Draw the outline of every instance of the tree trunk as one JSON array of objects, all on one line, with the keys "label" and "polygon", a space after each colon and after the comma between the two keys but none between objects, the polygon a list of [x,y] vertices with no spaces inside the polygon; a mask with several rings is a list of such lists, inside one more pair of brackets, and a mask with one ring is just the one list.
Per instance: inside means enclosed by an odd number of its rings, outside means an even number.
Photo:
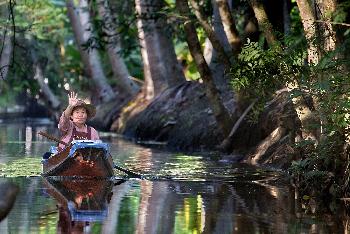
[{"label": "tree trunk", "polygon": [[13,39],[11,35],[11,33],[5,31],[3,36],[4,40],[3,41],[3,45],[1,49],[0,62],[0,78],[4,80],[6,79],[9,71],[9,69],[11,66],[11,62],[13,50]]},{"label": "tree trunk", "polygon": [[75,6],[73,0],[66,0],[67,14],[69,19],[72,26],[73,33],[82,59],[82,61],[84,65],[84,69],[86,73],[90,78],[91,76],[91,70],[90,66],[89,59],[88,51],[84,50],[85,49],[81,46],[85,43],[84,34],[80,20],[78,16],[78,11]]},{"label": "tree trunk", "polygon": [[316,0],[318,6],[319,12],[320,10],[318,19],[322,20],[321,21],[321,28],[323,36],[322,38],[323,42],[323,47],[325,51],[331,51],[335,50],[336,44],[336,34],[331,23],[330,24],[332,14],[335,12],[336,8],[336,1],[334,0]]},{"label": "tree trunk", "polygon": [[54,114],[57,120],[58,118],[57,114],[58,112],[61,104],[59,100],[54,93],[53,93],[48,84],[48,79],[44,77],[44,73],[43,70],[42,65],[40,62],[40,60],[36,51],[35,44],[35,39],[31,38],[30,40],[30,44],[31,50],[30,50],[33,63],[34,78],[38,83],[45,100],[45,102],[49,104],[48,105],[50,109]]},{"label": "tree trunk", "polygon": [[163,6],[163,0],[135,0],[136,9],[138,16],[137,24],[141,48],[141,53],[143,61],[145,86],[144,86],[145,98],[149,100],[163,91],[168,88],[178,84],[185,80],[180,65],[177,60],[173,45],[171,39],[165,31],[167,25],[163,15],[160,12]]},{"label": "tree trunk", "polygon": [[[320,116],[323,115],[318,113],[314,110],[322,111],[317,107],[317,100],[313,97],[309,96],[308,92],[303,89],[297,82],[285,85],[289,91],[296,89],[300,90],[304,94],[292,99],[294,106],[294,108],[301,122],[302,136],[304,139],[308,138],[314,140],[317,142],[320,140],[322,125],[321,127]],[[305,37],[307,41],[308,47],[307,51],[308,53],[308,62],[310,65],[314,65],[318,63],[321,56],[320,52],[315,41],[318,33],[317,28],[315,23],[316,17],[311,4],[313,0],[296,0],[299,10],[303,26]],[[310,127],[311,126],[316,126],[320,124],[320,128]]]},{"label": "tree trunk", "polygon": [[241,48],[241,40],[237,31],[235,22],[232,16],[230,8],[228,3],[227,0],[216,0],[216,4],[217,4],[221,19],[224,29],[226,36],[231,46],[232,50],[235,55],[239,53]]},{"label": "tree trunk", "polygon": [[[218,55],[217,51],[213,48],[212,44],[207,36],[205,43],[203,51],[204,57],[212,73],[213,78],[215,83],[220,91],[220,95],[225,95],[226,92],[223,90],[233,90],[229,86],[227,77],[225,73],[225,65],[218,60]],[[211,0],[213,9],[211,24],[216,35],[220,41],[224,48],[227,54],[232,53],[232,49],[230,44],[225,34],[224,28],[222,24],[219,12],[217,5],[214,0]]]},{"label": "tree trunk", "polygon": [[[194,25],[191,21],[186,21],[184,24],[185,34],[186,32],[186,38],[189,48],[191,54],[196,64],[202,79],[203,79],[206,90],[206,93],[218,125],[225,137],[228,135],[232,126],[232,121],[230,116],[228,112],[225,108],[222,102],[218,92],[217,88],[214,83],[212,77],[211,72],[204,58],[201,50],[201,46],[198,39]],[[186,16],[190,15],[190,10],[188,5],[187,0],[176,0],[176,5],[181,15]]]},{"label": "tree trunk", "polygon": [[94,101],[105,103],[112,100],[117,97],[110,85],[108,83],[103,70],[98,52],[95,48],[89,48],[88,51],[83,48],[83,46],[92,36],[92,26],[90,22],[90,15],[88,11],[88,7],[87,0],[80,0],[78,10],[74,5],[73,0],[66,0],[67,11],[72,25],[75,38],[79,47],[84,65],[88,68],[92,80],[96,86],[96,88],[98,95],[97,100]]},{"label": "tree trunk", "polygon": [[248,160],[250,164],[256,165],[261,163],[260,161],[266,152],[270,147],[278,142],[286,133],[286,129],[281,126],[280,126],[274,130],[271,134],[259,143],[254,152],[250,155]]},{"label": "tree trunk", "polygon": [[218,53],[218,57],[220,61],[224,64],[226,72],[230,70],[231,66],[229,55],[225,52],[224,48],[215,33],[211,26],[206,20],[202,12],[201,11],[200,7],[196,1],[197,0],[190,0],[190,4],[191,4],[197,19],[205,31],[213,47],[216,51]]},{"label": "tree trunk", "polygon": [[[1,28],[0,33],[1,38],[0,55],[0,79],[1,79],[5,80],[7,77],[9,69],[12,66],[11,61],[12,57],[14,40],[13,35],[14,32],[9,31],[8,25],[9,23],[9,12],[7,4],[4,4],[4,6],[0,6],[1,10],[1,18],[6,19],[6,24],[3,24],[3,28]],[[14,27],[12,24],[11,30],[13,26]]]},{"label": "tree trunk", "polygon": [[42,68],[40,64],[38,63],[33,64],[33,66],[35,72],[34,77],[35,80],[37,80],[40,87],[42,93],[45,98],[45,100],[53,110],[58,110],[60,106],[60,102],[53,92],[51,90],[48,85],[47,81],[45,81],[45,77],[44,77]]},{"label": "tree trunk", "polygon": [[112,19],[112,15],[110,11],[108,0],[97,0],[98,10],[99,14],[102,19],[104,23],[104,30],[107,35],[106,37],[108,45],[107,46],[107,52],[112,69],[114,75],[118,78],[118,82],[121,89],[127,93],[132,96],[136,94],[139,90],[139,86],[132,80],[130,79],[130,75],[126,65],[123,60],[119,54],[121,50],[119,37],[116,32],[116,26]]},{"label": "tree trunk", "polygon": [[43,69],[42,69],[40,64],[36,63],[35,65],[34,63],[34,71],[35,69],[34,79],[38,81],[40,88],[45,97],[46,100],[52,108],[53,109],[57,111],[60,105],[60,102],[57,97],[53,93],[45,80],[44,74],[43,73]]},{"label": "tree trunk", "polygon": [[261,0],[249,0],[249,4],[250,4],[254,12],[256,19],[257,19],[260,30],[262,31],[266,39],[268,44],[271,45],[277,42],[277,40],[274,33],[272,25],[269,20],[267,16],[266,12],[263,5],[260,1]]},{"label": "tree trunk", "polygon": [[304,32],[308,45],[308,63],[311,64],[317,64],[319,60],[319,53],[316,45],[314,41],[316,37],[316,27],[315,22],[316,20],[315,15],[311,6],[311,1],[309,0],[296,0],[299,10],[304,30]]},{"label": "tree trunk", "polygon": [[38,84],[40,88],[40,97],[46,104],[46,106],[50,114],[56,122],[59,119],[61,102],[60,101],[57,97],[52,91],[48,84],[49,80],[48,78],[45,78],[44,74],[44,70],[43,68],[45,65],[43,61],[39,56],[37,50],[37,43],[33,37],[29,37],[31,38],[28,40],[29,44],[28,46],[30,49],[30,54],[32,62],[33,73],[33,80],[35,80]]},{"label": "tree trunk", "polygon": [[[205,54],[205,58],[207,62],[212,73],[212,76],[216,85],[220,92],[220,95],[223,100],[227,100],[227,97],[232,100],[235,99],[235,95],[230,84],[230,77],[229,73],[225,72],[225,68],[224,64],[220,63],[216,49],[211,49],[212,51],[211,57],[209,60],[207,55]],[[223,19],[220,15],[220,10],[216,0],[211,0],[213,11],[211,24],[216,35],[224,47],[225,51],[229,52],[233,58],[237,56],[241,48],[232,48],[225,30]],[[241,111],[237,108],[231,117],[234,123],[239,116]],[[205,46],[204,53],[206,53],[208,48],[213,48],[210,42],[206,42]],[[232,0],[227,5],[229,13],[232,9]],[[230,106],[229,109],[235,109],[235,106]],[[231,63],[235,62],[231,57]],[[231,27],[235,28],[235,24]],[[237,104],[236,101],[233,105]],[[206,41],[210,41],[207,38]],[[235,105],[239,107],[241,105]]]},{"label": "tree trunk", "polygon": [[[224,68],[226,67],[218,58],[218,53],[213,47],[209,39],[207,37],[206,39],[203,52],[206,61],[212,73],[212,77],[216,86],[219,89],[220,95],[223,101],[229,94],[233,100],[234,94],[231,86],[229,83],[230,78],[228,76],[230,75],[224,70],[228,71]],[[232,54],[232,48],[225,33],[225,32],[220,15],[218,7],[215,0],[211,1],[213,9],[211,22],[214,32],[227,54]]]}]

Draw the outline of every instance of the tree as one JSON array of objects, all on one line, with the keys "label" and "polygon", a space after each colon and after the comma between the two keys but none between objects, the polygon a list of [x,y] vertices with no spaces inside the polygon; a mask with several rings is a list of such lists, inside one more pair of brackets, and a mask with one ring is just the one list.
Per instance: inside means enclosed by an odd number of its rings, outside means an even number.
[{"label": "tree", "polygon": [[54,93],[53,93],[48,84],[48,80],[44,75],[44,66],[40,60],[40,59],[36,50],[36,43],[34,38],[31,38],[29,42],[30,42],[30,48],[31,56],[33,64],[34,77],[33,77],[38,83],[41,91],[44,97],[45,102],[48,104],[50,110],[54,113],[56,120],[60,117],[57,114],[59,110],[61,104],[59,100]]},{"label": "tree", "polygon": [[319,60],[319,54],[315,41],[317,35],[316,30],[316,23],[315,25],[316,20],[315,15],[313,11],[313,7],[311,5],[311,1],[309,0],[296,0],[297,3],[302,21],[304,32],[308,45],[308,50],[307,48],[308,56],[308,63],[311,64],[317,64]]},{"label": "tree", "polygon": [[118,83],[122,90],[123,90],[127,93],[132,96],[138,92],[139,88],[137,84],[132,80],[131,81],[129,72],[125,63],[119,54],[121,49],[120,44],[118,33],[116,29],[116,26],[112,18],[112,15],[110,11],[108,0],[97,0],[98,9],[99,15],[104,22],[103,29],[106,35],[107,43],[107,52],[114,76],[118,79]]},{"label": "tree", "polygon": [[80,0],[78,8],[75,6],[73,0],[66,0],[67,12],[73,29],[74,35],[80,51],[83,62],[89,73],[93,82],[96,86],[96,90],[98,95],[96,102],[107,102],[113,100],[116,96],[110,85],[108,84],[107,79],[104,73],[99,55],[97,49],[93,46],[89,46],[89,49],[83,48],[88,44],[88,40],[92,38],[92,33],[93,29],[90,20],[91,20],[90,15],[88,9],[88,4],[87,0]]},{"label": "tree", "polygon": [[225,56],[229,58],[230,61],[226,61],[226,66],[219,58],[219,54],[212,44],[210,39],[206,38],[203,53],[206,60],[212,73],[213,78],[215,83],[220,91],[221,96],[223,99],[223,95],[227,95],[229,93],[233,95],[232,90],[228,82],[229,80],[228,75],[231,65],[230,63],[233,61],[232,57],[234,56],[234,52],[230,44],[227,36],[224,29],[217,4],[214,0],[211,1],[212,9],[212,15],[210,20],[205,18],[209,17],[204,17],[208,24],[210,22],[211,26],[213,29],[216,38],[218,39],[226,54]]},{"label": "tree", "polygon": [[269,20],[267,16],[266,12],[263,5],[260,1],[261,0],[249,0],[249,4],[250,4],[254,12],[256,19],[257,19],[260,30],[262,31],[266,39],[268,44],[271,45],[279,41],[276,39],[274,31],[272,25]]},{"label": "tree", "polygon": [[331,21],[332,16],[336,9],[336,1],[334,0],[317,0],[316,3],[319,9],[317,18],[320,20],[320,24],[322,32],[322,36],[323,46],[325,51],[331,51],[335,50],[336,44],[336,33],[334,29],[333,30],[333,25],[330,23]]},{"label": "tree", "polygon": [[188,5],[187,0],[176,0],[176,6],[181,15],[185,18],[184,27],[186,38],[191,54],[194,59],[201,77],[203,80],[209,102],[212,109],[217,122],[224,136],[228,135],[232,126],[232,121],[230,115],[224,106],[222,102],[217,88],[212,78],[211,72],[205,60],[201,50],[201,46],[198,40],[196,30],[193,23],[189,20],[190,10]]},{"label": "tree", "polygon": [[227,0],[216,0],[216,4],[217,4],[221,19],[225,32],[227,38],[231,46],[232,50],[234,54],[238,54],[241,48],[241,40],[239,36],[238,32],[236,28],[236,25],[231,13],[229,4],[228,4]]},{"label": "tree", "polygon": [[205,31],[213,47],[216,51],[218,53],[218,57],[220,60],[220,62],[224,64],[226,72],[227,71],[229,71],[231,67],[230,59],[230,55],[228,55],[225,51],[225,50],[217,36],[209,23],[206,21],[204,16],[198,4],[195,0],[190,0],[190,2],[194,10],[194,12],[199,22]]},{"label": "tree", "polygon": [[[13,15],[11,12],[13,7],[14,6],[5,4],[1,6],[0,7],[0,15],[2,19],[5,19],[4,25],[1,27],[0,34],[2,38],[1,42],[2,41],[0,49],[0,79],[6,80],[8,73],[12,63],[12,61],[11,63],[13,51],[14,37],[14,32],[16,32],[12,29],[16,26],[9,22],[12,19]],[[9,25],[12,24],[11,28]],[[10,9],[11,11],[8,10]]]},{"label": "tree", "polygon": [[164,5],[163,0],[136,0],[135,3],[137,15],[138,16],[137,23],[142,56],[145,82],[144,87],[145,98],[149,100],[156,96],[167,88],[172,87],[185,81],[180,65],[177,60],[172,41],[166,32],[167,25],[165,16],[160,11]]},{"label": "tree", "polygon": [[0,78],[4,80],[6,79],[10,68],[12,63],[11,64],[13,49],[13,41],[14,39],[11,32],[9,32],[6,30],[4,30],[3,35],[3,42],[1,50],[0,63]]}]

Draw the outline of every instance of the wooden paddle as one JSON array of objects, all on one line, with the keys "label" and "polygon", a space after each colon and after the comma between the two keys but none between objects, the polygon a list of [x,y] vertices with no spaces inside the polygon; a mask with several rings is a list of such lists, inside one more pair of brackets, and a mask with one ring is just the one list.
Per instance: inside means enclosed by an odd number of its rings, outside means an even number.
[{"label": "wooden paddle", "polygon": [[39,131],[38,134],[43,136],[49,139],[57,142],[66,146],[69,146],[69,144],[66,144],[68,143],[62,141],[54,136],[51,135],[45,132]]},{"label": "wooden paddle", "polygon": [[[114,168],[123,172],[133,177],[138,178],[143,178],[143,176],[139,174],[126,169],[119,166],[115,164],[114,163]],[[38,134],[43,136],[49,139],[57,142],[62,144],[66,146],[68,146],[70,145],[66,143],[57,138],[56,137],[49,134],[45,132],[40,131]]]},{"label": "wooden paddle", "polygon": [[143,179],[143,176],[139,174],[126,169],[119,166],[115,164],[114,163],[114,168],[123,172],[133,177]]}]

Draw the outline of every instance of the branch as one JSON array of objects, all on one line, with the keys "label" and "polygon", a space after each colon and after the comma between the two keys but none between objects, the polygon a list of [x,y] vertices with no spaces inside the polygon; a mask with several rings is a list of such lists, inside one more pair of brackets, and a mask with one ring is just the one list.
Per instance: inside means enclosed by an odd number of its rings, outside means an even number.
[{"label": "branch", "polygon": [[349,27],[350,27],[350,24],[344,23],[335,22],[331,21],[316,20],[313,22],[320,23],[327,23],[331,24],[344,26]]},{"label": "branch", "polygon": [[229,150],[233,137],[237,131],[241,124],[244,119],[249,112],[253,107],[257,101],[257,99],[255,99],[246,109],[242,114],[238,120],[237,120],[229,134],[224,140],[218,147],[220,150],[225,151]]},{"label": "branch", "polygon": [[218,56],[221,61],[224,65],[225,66],[225,70],[228,71],[231,69],[230,56],[225,50],[216,34],[215,33],[212,27],[208,22],[204,15],[201,8],[196,0],[191,0],[189,1],[194,11],[194,13],[198,21],[203,28],[207,35],[213,47],[216,51],[218,54]]}]

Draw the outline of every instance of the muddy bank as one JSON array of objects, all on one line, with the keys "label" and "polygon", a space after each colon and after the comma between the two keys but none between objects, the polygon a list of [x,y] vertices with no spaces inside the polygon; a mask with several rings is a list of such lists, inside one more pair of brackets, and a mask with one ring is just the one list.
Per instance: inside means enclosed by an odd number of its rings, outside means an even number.
[{"label": "muddy bank", "polygon": [[[198,83],[187,82],[178,86],[165,91],[151,102],[144,101],[140,101],[134,106],[125,109],[121,116],[113,124],[112,129],[129,137],[142,141],[156,141],[165,142],[168,147],[176,149],[189,150],[208,149],[212,149],[224,139],[218,128],[214,118],[213,113],[209,107],[204,88]],[[233,113],[235,108],[233,98],[226,95],[224,102],[227,108]]]},{"label": "muddy bank", "polygon": [[[186,82],[186,83],[165,91],[151,102],[141,101],[128,104],[131,106],[125,108],[119,118],[115,120],[112,126],[113,130],[132,138],[142,141],[158,141],[163,142],[169,147],[174,149],[194,151],[201,150],[217,150],[217,146],[224,140],[224,136],[221,134],[209,105],[203,86],[198,83]],[[275,166],[284,168],[288,166],[292,158],[283,156],[288,152],[290,129],[297,125],[296,115],[293,114],[292,105],[286,92],[279,92],[271,102],[267,104],[265,110],[260,117],[258,123],[253,123],[246,121],[243,122],[233,138],[232,146],[229,153],[233,155],[240,154],[246,155],[242,160],[252,164],[270,164]],[[222,94],[225,105],[232,115],[237,114],[235,113],[236,107],[232,92]],[[271,139],[271,135],[281,126],[285,126],[281,132]]]},{"label": "muddy bank", "polygon": [[270,102],[266,104],[264,111],[262,112],[256,125],[255,129],[246,129],[248,131],[257,133],[258,137],[256,144],[249,148],[245,158],[245,162],[255,165],[264,165],[271,166],[275,168],[287,169],[290,165],[292,161],[297,159],[298,153],[294,149],[295,140],[300,134],[301,123],[296,112],[295,113],[294,105],[291,100],[288,92],[283,90],[278,92]]}]

